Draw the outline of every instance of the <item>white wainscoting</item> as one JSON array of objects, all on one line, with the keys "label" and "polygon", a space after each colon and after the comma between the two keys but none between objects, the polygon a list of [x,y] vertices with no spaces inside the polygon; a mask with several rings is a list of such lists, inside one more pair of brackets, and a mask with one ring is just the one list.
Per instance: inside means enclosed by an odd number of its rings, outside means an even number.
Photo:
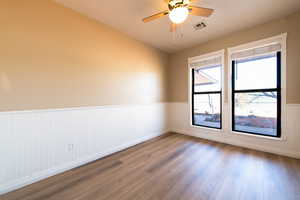
[{"label": "white wainscoting", "polygon": [[161,104],[121,106],[87,107],[79,108],[9,112],[0,112],[0,155],[1,159],[0,170],[0,194],[5,193],[81,165],[147,140],[167,132],[166,119],[166,104]]},{"label": "white wainscoting", "polygon": [[296,104],[289,104],[285,106],[285,121],[283,125],[282,132],[283,137],[282,140],[259,137],[234,133],[230,131],[229,121],[230,117],[228,113],[230,113],[228,105],[224,103],[223,114],[223,130],[221,131],[216,130],[212,129],[193,127],[190,125],[189,114],[189,107],[188,103],[168,103],[168,123],[171,131],[184,134],[202,138],[230,144],[249,148],[277,154],[284,155],[297,158],[300,158],[300,144],[299,146],[300,138],[300,105]]}]

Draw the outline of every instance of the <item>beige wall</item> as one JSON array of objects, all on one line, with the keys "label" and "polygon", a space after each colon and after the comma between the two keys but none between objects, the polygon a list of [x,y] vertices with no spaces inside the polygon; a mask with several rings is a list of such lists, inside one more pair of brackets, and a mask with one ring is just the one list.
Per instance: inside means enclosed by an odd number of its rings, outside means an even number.
[{"label": "beige wall", "polygon": [[[188,58],[238,45],[273,36],[286,32],[288,33],[287,44],[287,103],[296,104],[300,104],[300,13],[296,13],[283,19],[260,25],[250,29],[234,33],[189,49],[183,50],[171,55],[170,60],[168,83],[169,87],[169,101],[174,102],[188,102],[188,73],[187,62]],[[225,101],[227,102],[228,100],[227,90],[228,86],[227,76],[225,76]],[[226,60],[225,71],[225,75],[227,74],[228,70],[227,62]]]},{"label": "beige wall", "polygon": [[1,26],[0,37],[0,111],[38,109],[109,105],[128,104],[145,104],[166,101],[166,67],[168,63],[168,55],[133,39],[105,25],[90,19],[48,0],[3,0],[0,7],[0,22]]},{"label": "beige wall", "polygon": [[[300,13],[246,30],[234,33],[198,46],[169,55],[133,39],[105,25],[88,18],[49,0],[1,0],[0,15],[1,30],[0,38],[0,111],[57,108],[85,106],[115,105],[124,104],[143,104],[168,101],[175,102],[188,102],[187,63],[187,58],[280,34],[284,32],[288,32],[287,51],[287,103],[300,103],[300,95],[299,91],[300,85],[300,36]],[[225,76],[225,101],[227,101],[227,76]],[[229,70],[226,64],[225,73]]]}]

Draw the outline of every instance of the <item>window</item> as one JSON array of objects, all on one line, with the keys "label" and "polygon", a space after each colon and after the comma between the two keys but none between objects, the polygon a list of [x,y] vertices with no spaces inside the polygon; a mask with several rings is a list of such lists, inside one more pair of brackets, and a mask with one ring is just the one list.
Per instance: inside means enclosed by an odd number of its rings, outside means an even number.
[{"label": "window", "polygon": [[257,48],[236,53],[232,55],[232,130],[245,133],[259,135],[274,137],[281,137],[281,48],[280,44],[273,44],[268,46]]},{"label": "window", "polygon": [[222,128],[222,68],[222,62],[223,54],[220,53],[212,57],[204,58],[195,61],[195,60],[190,63],[191,71],[191,103],[192,125],[195,126],[205,127],[218,129]]}]

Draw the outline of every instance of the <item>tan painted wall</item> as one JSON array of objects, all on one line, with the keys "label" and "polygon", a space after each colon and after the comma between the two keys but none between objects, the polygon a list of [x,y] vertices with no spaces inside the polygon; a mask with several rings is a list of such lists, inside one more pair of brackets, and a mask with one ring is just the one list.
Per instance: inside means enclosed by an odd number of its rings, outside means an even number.
[{"label": "tan painted wall", "polygon": [[[280,20],[276,20],[272,22],[261,25],[242,31],[234,33],[189,49],[183,50],[171,55],[170,61],[168,81],[169,89],[169,101],[174,102],[188,102],[188,73],[187,62],[188,58],[238,45],[273,36],[286,32],[288,33],[287,44],[287,103],[295,104],[300,103],[300,12]],[[228,70],[227,61],[226,59],[225,72],[225,102],[229,101],[228,100],[227,90],[228,86],[227,74]],[[225,60],[227,57],[227,53],[226,51]]]},{"label": "tan painted wall", "polygon": [[145,104],[166,101],[166,68],[168,64],[168,55],[133,39],[103,24],[97,22],[59,5],[49,0],[3,0],[0,7],[0,22],[1,26],[0,37],[0,111],[38,109],[59,108],[83,106],[117,105],[122,104]]},{"label": "tan painted wall", "polygon": [[[192,48],[175,53],[170,56],[162,52],[133,39],[105,25],[90,19],[49,0],[7,0],[1,1],[0,14],[0,22],[2,26],[0,34],[0,111],[38,109],[127,104],[140,104],[170,101],[175,102],[184,102],[188,100],[187,90],[188,86],[187,79],[187,58],[276,35],[284,32],[288,32],[287,54],[287,103],[300,103],[300,95],[299,91],[300,85],[300,36],[300,13],[243,31],[237,32]],[[225,99],[227,102],[227,76],[225,76]],[[224,67],[226,74],[228,66]]]}]

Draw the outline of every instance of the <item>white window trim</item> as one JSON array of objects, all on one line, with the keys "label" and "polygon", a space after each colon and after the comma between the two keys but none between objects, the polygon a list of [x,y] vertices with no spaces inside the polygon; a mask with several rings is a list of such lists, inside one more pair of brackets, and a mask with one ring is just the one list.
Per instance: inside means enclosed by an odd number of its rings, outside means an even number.
[{"label": "white window trim", "polygon": [[[224,131],[224,116],[225,118],[224,111],[224,85],[225,81],[224,77],[225,77],[224,71],[225,61],[225,48],[221,50],[205,54],[198,56],[188,58],[188,94],[189,114],[189,125],[193,128],[212,131],[215,133],[219,133]],[[222,125],[221,123],[222,128],[220,129],[211,128],[207,127],[196,126],[192,124],[192,108],[192,82],[191,84],[192,77],[192,73],[191,73],[193,68],[189,66],[191,63],[199,61],[206,60],[210,58],[214,58],[215,57],[221,57],[221,65],[222,63],[221,70],[221,81],[222,85],[221,89],[221,93],[222,102],[221,100],[222,107],[221,105],[222,119]]]},{"label": "white window trim", "polygon": [[[287,140],[286,135],[286,79],[286,71],[287,67],[286,56],[287,54],[286,49],[287,37],[287,33],[282,33],[282,34],[272,37],[265,39],[252,42],[229,48],[227,49],[228,51],[228,94],[229,120],[230,126],[229,124],[230,129],[229,133],[234,134],[243,135],[251,137],[264,138],[274,140],[283,140],[281,141]],[[260,47],[267,45],[267,44],[276,43],[276,42],[281,44],[281,96],[281,133],[281,137],[279,138],[249,134],[233,131],[232,122],[232,98],[231,100],[232,92],[232,87],[231,83],[232,75],[232,60],[231,55],[236,52],[253,48]]]}]

